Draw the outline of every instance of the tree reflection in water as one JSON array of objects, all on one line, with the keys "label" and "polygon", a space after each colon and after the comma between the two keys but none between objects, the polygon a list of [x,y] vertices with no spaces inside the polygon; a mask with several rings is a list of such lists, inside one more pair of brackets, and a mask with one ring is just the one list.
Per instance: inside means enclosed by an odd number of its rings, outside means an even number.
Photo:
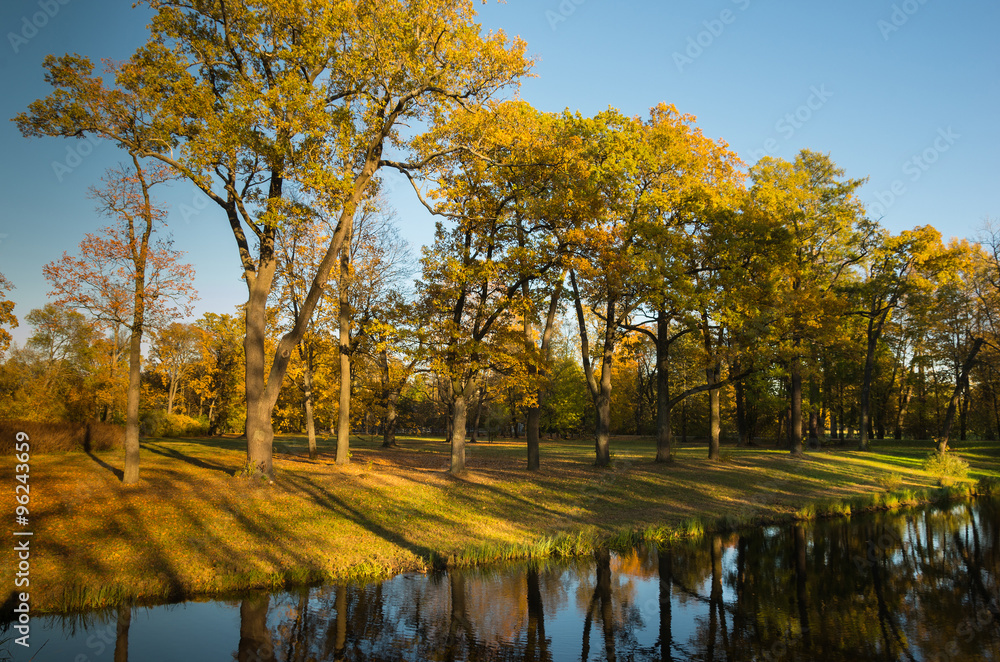
[{"label": "tree reflection in water", "polygon": [[[660,550],[642,548],[626,554],[598,552],[593,558],[421,576],[400,576],[376,585],[319,587],[293,593],[248,595],[239,602],[240,632],[217,632],[236,646],[230,657],[240,662],[447,660],[557,662],[561,660],[827,660],[831,662],[867,660],[1000,660],[1000,583],[1000,528],[996,501],[972,503],[903,513],[718,535]],[[136,659],[161,659],[133,626],[131,609],[124,607],[112,613],[63,619],[64,630],[101,624],[114,640],[114,662]]]}]

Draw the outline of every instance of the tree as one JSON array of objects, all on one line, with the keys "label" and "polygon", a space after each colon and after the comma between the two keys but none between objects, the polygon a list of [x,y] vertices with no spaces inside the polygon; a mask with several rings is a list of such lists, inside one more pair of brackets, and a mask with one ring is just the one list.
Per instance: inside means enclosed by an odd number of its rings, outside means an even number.
[{"label": "tree", "polygon": [[[587,176],[576,195],[592,204],[593,214],[582,230],[584,234],[579,251],[576,266],[569,274],[573,300],[580,332],[582,362],[587,385],[595,408],[595,465],[602,466],[610,465],[610,411],[612,384],[612,364],[623,324],[637,304],[630,275],[635,262],[635,220],[649,213],[650,197],[641,183],[636,152],[644,137],[639,119],[625,117],[612,108],[589,120],[578,119],[577,130],[587,146],[585,157],[588,167]],[[601,323],[593,357],[584,301],[589,303],[589,313]]]},{"label": "tree", "polygon": [[837,168],[828,155],[802,149],[793,162],[765,157],[749,170],[753,184],[750,190],[749,212],[758,215],[758,221],[771,225],[772,251],[775,267],[779,269],[784,307],[778,325],[789,373],[791,453],[802,454],[802,399],[803,357],[812,354],[806,349],[835,327],[842,306],[835,285],[846,272],[864,256],[871,225],[864,216],[863,207],[855,192],[865,180],[843,178],[844,171]]},{"label": "tree", "polygon": [[180,323],[173,323],[155,334],[151,348],[152,369],[163,376],[167,391],[165,412],[169,415],[173,413],[175,399],[180,385],[189,376],[195,364],[201,356],[202,330],[195,325]]},{"label": "tree", "polygon": [[944,249],[939,231],[930,226],[924,226],[893,236],[884,230],[874,233],[873,244],[865,261],[866,279],[860,287],[863,308],[854,312],[866,321],[866,348],[864,374],[861,388],[859,434],[859,450],[870,450],[869,434],[872,385],[877,346],[891,314],[905,303],[908,296],[931,289],[941,271],[946,268],[949,258]]},{"label": "tree", "polygon": [[510,258],[510,226],[502,220],[503,204],[480,187],[476,201],[477,213],[464,213],[454,228],[447,230],[439,223],[434,246],[425,252],[423,278],[417,285],[420,314],[426,321],[428,338],[425,346],[432,368],[438,377],[442,398],[448,410],[451,451],[451,472],[456,474],[465,471],[465,442],[468,402],[478,388],[478,380],[483,371],[500,362],[509,366],[519,362],[508,354],[513,348],[514,320],[510,304],[520,291],[522,282],[531,278],[520,264]]},{"label": "tree", "polygon": [[[661,104],[650,111],[639,150],[638,184],[651,198],[647,214],[636,219],[635,226],[639,238],[634,270],[642,303],[631,328],[644,334],[654,341],[657,354],[657,462],[672,461],[670,420],[673,407],[683,399],[703,390],[696,387],[672,397],[669,379],[670,346],[683,335],[700,329],[707,352],[706,383],[716,414],[719,389],[731,380],[723,379],[713,336],[719,335],[722,311],[746,298],[746,293],[734,290],[748,286],[742,278],[726,278],[740,266],[733,257],[737,252],[732,244],[746,241],[740,215],[723,213],[738,206],[741,177],[737,169],[741,162],[723,141],[715,142],[703,136],[693,116],[679,114],[675,107]],[[724,240],[711,239],[723,229],[729,231]],[[715,447],[718,441],[717,433],[711,437]]]},{"label": "tree", "polygon": [[88,323],[82,314],[63,306],[48,303],[41,308],[30,311],[24,319],[35,329],[26,344],[26,349],[32,354],[24,357],[28,370],[27,392],[22,399],[21,415],[30,420],[58,419],[80,421],[93,419],[95,401],[93,383],[96,370],[95,350],[100,340],[98,330]]},{"label": "tree", "polygon": [[7,300],[3,293],[15,288],[0,272],[0,356],[1,358],[9,347],[12,339],[8,330],[1,327],[17,328],[18,321],[13,312],[14,306],[14,302]]},{"label": "tree", "polygon": [[356,357],[373,352],[372,339],[366,335],[370,324],[387,312],[398,298],[396,288],[407,270],[408,248],[396,232],[394,213],[378,186],[373,185],[371,194],[359,208],[347,242],[347,250],[342,251],[340,269],[337,281],[338,301],[338,328],[340,367],[340,386],[337,434],[337,463],[347,463],[351,425],[350,418],[354,369]]},{"label": "tree", "polygon": [[[405,154],[411,143],[398,127],[437,122],[457,106],[475,105],[518,80],[528,69],[521,40],[508,41],[503,33],[480,34],[471,1],[365,2],[352,6],[330,0],[314,0],[307,11],[293,11],[281,0],[184,4],[152,0],[151,39],[129,61],[112,69],[115,87],[107,88],[88,60],[75,56],[46,59],[47,79],[57,90],[16,119],[25,136],[101,134],[141,155],[165,162],[203,191],[226,214],[240,257],[248,293],[246,320],[247,470],[272,477],[272,414],[289,361],[336,262],[355,213],[373,176],[385,166],[411,174],[435,158],[433,154],[412,162],[384,159],[386,149]],[[336,216],[337,228],[317,269],[293,327],[280,340],[274,360],[267,364],[265,349],[266,310],[277,267],[274,241],[286,223],[302,214],[291,195],[304,195],[311,206]]]},{"label": "tree", "polygon": [[[530,212],[525,214],[522,170],[537,153],[530,146],[537,136],[538,114],[523,102],[492,104],[488,109],[458,115],[423,147],[435,151],[446,143],[471,144],[476,147],[439,160],[433,172],[437,187],[432,193],[439,202],[429,209],[454,223],[449,227],[439,222],[433,250],[425,252],[423,278],[417,289],[434,327],[426,347],[431,356],[449,414],[452,443],[452,471],[463,471],[468,401],[480,390],[480,377],[488,368],[501,372],[529,407],[536,402],[537,390],[528,384],[531,367],[538,366],[525,355],[532,353],[525,336],[536,315],[530,286],[558,269],[562,256],[551,248],[552,237]],[[529,458],[529,465],[537,465],[537,443],[534,460]],[[551,328],[554,310],[547,324]]]},{"label": "tree", "polygon": [[[957,351],[954,355],[955,386],[949,399],[947,411],[938,436],[936,450],[940,453],[947,452],[956,413],[962,396],[967,396],[963,403],[962,424],[964,434],[965,411],[968,405],[969,377],[981,350],[988,344],[996,348],[997,332],[1000,328],[995,307],[997,303],[996,247],[991,245],[987,237],[986,246],[961,242],[950,247],[957,256],[959,277],[942,290],[953,295],[957,304],[956,309],[959,326],[952,329]],[[993,338],[994,343],[988,343],[987,337]]]},{"label": "tree", "polygon": [[245,400],[242,380],[238,377],[244,371],[242,346],[240,339],[244,326],[238,316],[225,314],[207,313],[195,323],[200,330],[202,359],[198,364],[206,366],[205,374],[197,377],[204,380],[204,397],[209,400],[209,432],[214,435],[223,432],[241,432],[245,421]]},{"label": "tree", "polygon": [[407,382],[413,374],[423,355],[424,334],[420,331],[420,322],[416,317],[413,305],[404,301],[398,292],[390,295],[379,314],[369,321],[364,329],[364,334],[368,338],[379,381],[376,401],[382,410],[383,448],[397,447],[396,434],[399,422],[399,410],[401,394]]},{"label": "tree", "polygon": [[164,323],[180,311],[189,314],[191,301],[196,298],[193,283],[194,273],[192,265],[179,263],[180,252],[173,250],[170,240],[152,240],[156,226],[162,224],[166,211],[155,204],[150,193],[152,187],[171,178],[170,170],[162,166],[144,167],[133,153],[131,167],[120,166],[107,172],[102,189],[91,189],[91,195],[99,201],[99,210],[117,220],[117,225],[105,227],[101,234],[88,234],[80,244],[80,257],[73,257],[65,253],[59,261],[47,264],[42,271],[54,289],[48,294],[58,297],[57,302],[88,312],[98,323],[112,327],[116,348],[119,342],[119,330],[124,327],[129,331],[129,373],[126,411],[124,484],[134,484],[139,478],[139,416],[141,349],[143,333]]}]

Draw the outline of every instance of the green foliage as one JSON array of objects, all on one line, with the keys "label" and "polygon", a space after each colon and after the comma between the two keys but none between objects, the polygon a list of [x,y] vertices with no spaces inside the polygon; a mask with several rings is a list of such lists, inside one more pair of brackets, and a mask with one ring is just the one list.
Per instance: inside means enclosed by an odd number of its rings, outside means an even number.
[{"label": "green foliage", "polygon": [[160,410],[145,413],[140,419],[140,432],[145,437],[173,437],[202,436],[208,434],[209,424],[206,418],[202,417],[197,419],[181,414],[167,414]]},{"label": "green foliage", "polygon": [[959,480],[966,479],[969,469],[969,464],[960,457],[952,453],[944,453],[934,452],[927,456],[922,465],[923,470],[932,476],[938,479],[938,483],[943,487],[949,487]]},{"label": "green foliage", "polygon": [[891,492],[898,490],[902,483],[902,476],[896,472],[888,472],[876,478],[876,482],[886,491]]},{"label": "green foliage", "polygon": [[798,520],[808,520],[821,518],[844,517],[850,517],[852,510],[851,502],[838,500],[822,500],[807,505],[800,509],[795,513],[794,518]]}]

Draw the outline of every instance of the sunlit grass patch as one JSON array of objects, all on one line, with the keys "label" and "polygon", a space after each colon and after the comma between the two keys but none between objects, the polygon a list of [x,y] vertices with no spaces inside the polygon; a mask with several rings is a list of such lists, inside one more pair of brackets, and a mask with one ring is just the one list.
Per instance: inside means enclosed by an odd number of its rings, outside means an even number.
[{"label": "sunlit grass patch", "polygon": [[[481,566],[503,560],[565,558],[590,554],[597,546],[623,550],[641,543],[665,543],[679,538],[800,517],[828,517],[925,501],[936,480],[918,467],[931,445],[898,445],[868,453],[820,451],[795,459],[785,450],[726,447],[728,462],[711,462],[703,445],[679,445],[674,465],[654,464],[655,444],[650,438],[614,439],[615,461],[606,469],[594,468],[592,440],[542,440],[542,470],[526,471],[524,440],[483,441],[469,448],[469,472],[459,479],[446,473],[449,446],[438,439],[399,438],[400,448],[382,449],[380,438],[352,437],[352,463],[344,468],[333,463],[334,440],[321,437],[318,458],[310,461],[305,437],[290,434],[276,439],[276,484],[235,477],[246,458],[245,440],[233,438],[143,440],[141,483],[126,489],[113,472],[123,460],[118,452],[40,454],[32,459],[32,495],[37,538],[46,545],[32,572],[44,579],[37,595],[39,610],[74,609],[139,599],[161,600],[323,581],[362,581],[449,565]],[[966,455],[980,481],[977,492],[1000,484],[995,448],[982,443]],[[878,478],[897,473],[901,489],[886,491]]]}]

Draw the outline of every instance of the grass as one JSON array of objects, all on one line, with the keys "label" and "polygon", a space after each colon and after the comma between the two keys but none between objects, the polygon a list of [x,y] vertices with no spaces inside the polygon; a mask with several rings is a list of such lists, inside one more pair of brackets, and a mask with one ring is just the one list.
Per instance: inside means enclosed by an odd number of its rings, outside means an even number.
[{"label": "grass", "polygon": [[[310,462],[304,438],[284,435],[275,440],[275,484],[234,477],[245,461],[245,441],[233,438],[144,440],[141,483],[129,488],[120,484],[121,452],[61,452],[31,456],[32,601],[36,611],[69,611],[130,601],[157,601],[328,581],[365,580],[448,565],[471,566],[507,560],[580,555],[600,545],[618,549],[759,523],[838,515],[968,494],[977,479],[980,493],[1000,490],[1000,450],[988,441],[962,448],[971,476],[944,490],[920,467],[931,445],[888,442],[872,451],[822,450],[797,458],[779,450],[726,448],[727,462],[711,463],[701,445],[680,448],[674,465],[655,464],[652,440],[614,438],[612,467],[594,468],[591,441],[542,441],[542,471],[526,472],[523,440],[470,445],[467,475],[448,475],[448,445],[429,439],[400,439],[401,448],[385,450],[366,438],[352,438],[352,463],[344,468],[333,464],[333,441],[319,441],[320,458]],[[887,473],[898,475],[897,489],[888,493],[883,486]],[[10,576],[14,559],[5,553],[0,571]]]}]

